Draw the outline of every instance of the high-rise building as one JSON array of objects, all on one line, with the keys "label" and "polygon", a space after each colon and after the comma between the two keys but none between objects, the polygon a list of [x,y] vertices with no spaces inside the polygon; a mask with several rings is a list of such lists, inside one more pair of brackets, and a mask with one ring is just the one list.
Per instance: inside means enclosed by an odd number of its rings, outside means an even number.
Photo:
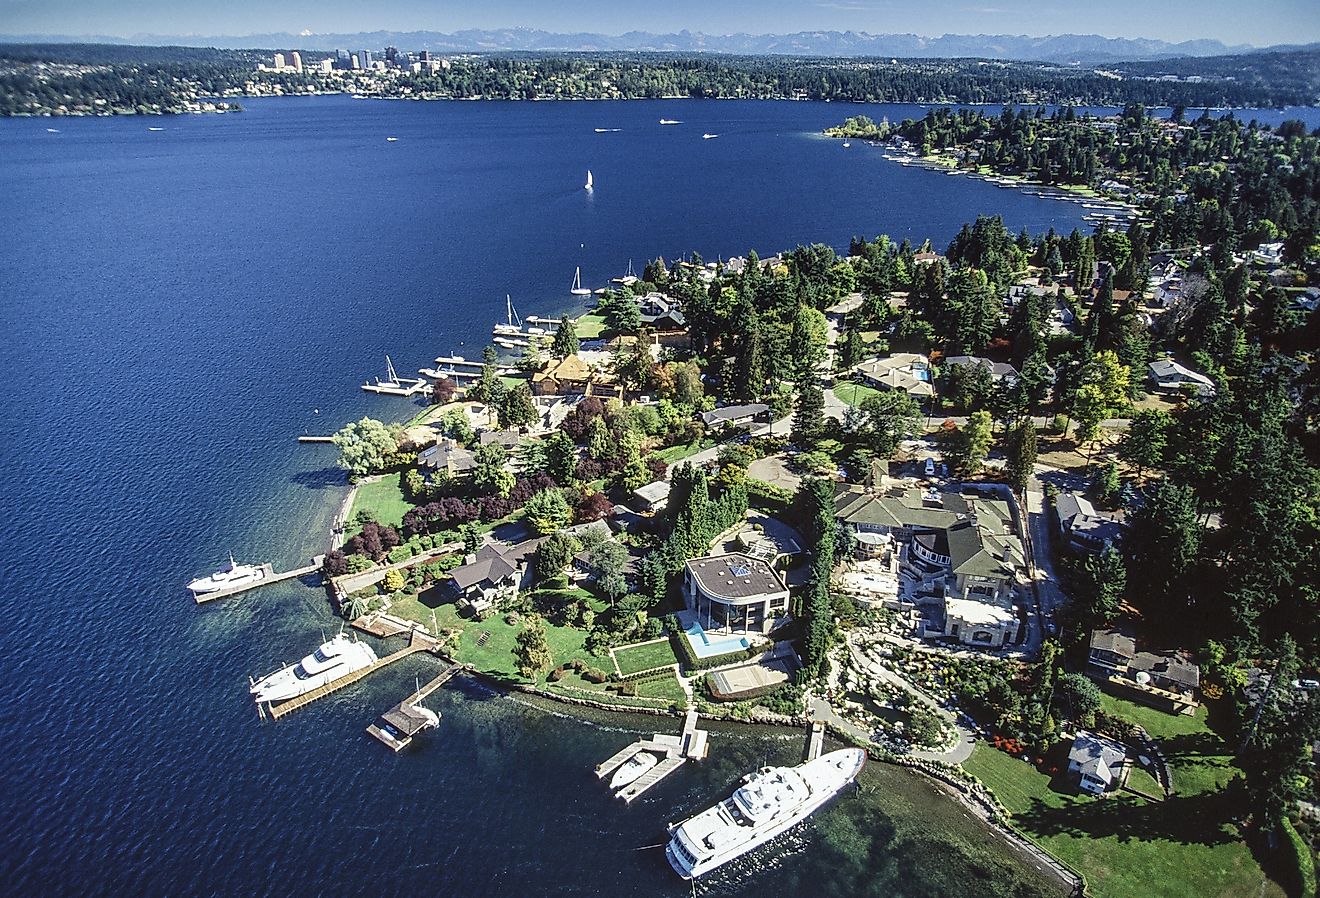
[{"label": "high-rise building", "polygon": [[399,52],[397,48],[393,46],[387,46],[384,51],[386,63],[394,64],[398,61]]},{"label": "high-rise building", "polygon": [[326,74],[332,72],[336,64],[336,60],[332,58],[326,58],[318,62],[318,69],[321,73]]},{"label": "high-rise building", "polygon": [[430,50],[421,50],[419,53],[419,61],[424,62],[422,63],[429,62],[431,59]]},{"label": "high-rise building", "polygon": [[355,55],[358,61],[358,67],[362,69],[372,69],[372,55],[370,50],[359,50]]},{"label": "high-rise building", "polygon": [[286,64],[284,53],[274,53],[273,62],[273,68],[276,70],[282,70]]},{"label": "high-rise building", "polygon": [[287,55],[288,65],[296,71],[301,72],[303,69],[303,64],[301,56],[298,51],[292,51]]}]

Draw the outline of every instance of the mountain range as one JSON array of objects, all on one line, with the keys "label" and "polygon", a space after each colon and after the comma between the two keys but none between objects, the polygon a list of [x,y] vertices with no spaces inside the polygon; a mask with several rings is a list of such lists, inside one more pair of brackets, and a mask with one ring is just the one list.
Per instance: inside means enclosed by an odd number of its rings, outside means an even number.
[{"label": "mountain range", "polygon": [[1155,39],[1070,34],[1047,36],[946,34],[935,38],[911,34],[875,34],[853,31],[812,31],[787,34],[747,34],[713,35],[687,31],[663,34],[636,31],[614,36],[591,33],[559,33],[523,28],[460,30],[452,33],[380,31],[348,34],[272,33],[237,36],[139,34],[129,37],[46,35],[3,36],[0,41],[31,43],[93,43],[201,46],[242,49],[376,49],[388,46],[445,53],[536,51],[594,52],[617,51],[698,52],[729,54],[846,57],[945,58],[965,57],[1088,65],[1116,62],[1257,52],[1248,45],[1228,46],[1217,40],[1192,40],[1174,43]]}]

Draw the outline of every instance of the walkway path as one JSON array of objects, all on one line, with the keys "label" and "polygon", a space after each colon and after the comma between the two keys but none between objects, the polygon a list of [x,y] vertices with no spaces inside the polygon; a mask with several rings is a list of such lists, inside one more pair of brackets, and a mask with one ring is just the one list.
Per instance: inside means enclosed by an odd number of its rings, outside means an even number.
[{"label": "walkway path", "polygon": [[376,584],[383,580],[389,570],[402,569],[432,560],[439,556],[462,550],[463,542],[452,542],[425,551],[406,560],[372,568],[357,574],[344,575],[333,580],[335,589],[343,594],[349,594]]}]

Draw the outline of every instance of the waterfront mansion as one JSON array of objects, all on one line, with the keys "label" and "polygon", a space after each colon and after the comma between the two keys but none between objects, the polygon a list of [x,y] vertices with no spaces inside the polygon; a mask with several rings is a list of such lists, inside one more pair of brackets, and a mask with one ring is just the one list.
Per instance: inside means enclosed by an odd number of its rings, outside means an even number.
[{"label": "waterfront mansion", "polygon": [[922,635],[950,637],[967,646],[1002,648],[1019,641],[1022,615],[1014,601],[1019,577],[1026,567],[1021,541],[1017,535],[1010,504],[1004,500],[931,490],[897,488],[886,492],[871,492],[858,487],[845,487],[836,498],[836,515],[855,535],[854,559],[844,564],[864,563],[884,555],[896,558],[901,586],[892,604],[897,608],[918,608],[923,614]]},{"label": "waterfront mansion", "polygon": [[686,606],[705,630],[767,634],[778,620],[788,614],[789,591],[784,581],[769,563],[742,553],[730,553],[690,560],[685,564],[682,584]]}]

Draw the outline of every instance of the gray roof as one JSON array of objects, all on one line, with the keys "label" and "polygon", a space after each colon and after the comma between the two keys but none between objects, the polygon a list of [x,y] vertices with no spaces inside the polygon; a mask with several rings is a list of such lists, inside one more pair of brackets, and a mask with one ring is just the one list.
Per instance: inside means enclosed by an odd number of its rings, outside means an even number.
[{"label": "gray roof", "polygon": [[515,573],[528,555],[535,551],[542,540],[538,538],[524,541],[513,546],[487,543],[478,550],[473,561],[455,568],[450,573],[455,584],[461,589],[465,590],[484,582],[494,584]]},{"label": "gray roof", "polygon": [[944,362],[945,366],[954,365],[975,368],[982,368],[989,371],[993,379],[998,380],[1006,378],[1017,378],[1019,374],[1016,368],[1010,364],[999,362],[994,362],[986,358],[971,356],[955,356],[945,358]]},{"label": "gray roof", "polygon": [[459,473],[475,469],[475,458],[470,451],[451,440],[445,440],[419,453],[418,458],[418,465],[431,469],[445,469],[454,473]]},{"label": "gray roof", "polygon": [[1189,691],[1199,688],[1199,666],[1174,653],[1162,653],[1138,652],[1129,663],[1129,673],[1145,672],[1152,676],[1167,680],[1180,686]]},{"label": "gray roof", "polygon": [[724,555],[696,559],[686,562],[685,567],[704,592],[717,598],[740,599],[764,595],[782,593],[787,590],[785,584],[769,565],[762,561],[741,553],[732,553]]},{"label": "gray roof", "polygon": [[769,410],[769,406],[761,403],[727,406],[702,413],[702,420],[708,426],[751,418],[766,414]]},{"label": "gray roof", "polygon": [[1106,783],[1112,783],[1114,776],[1114,768],[1120,764],[1126,756],[1127,752],[1126,748],[1113,740],[1084,731],[1079,731],[1076,735],[1069,753],[1069,764],[1077,764],[1082,771]]},{"label": "gray roof", "polygon": [[1136,647],[1135,640],[1120,631],[1113,629],[1097,629],[1091,633],[1090,646],[1091,650],[1099,650],[1112,653],[1129,659],[1136,655]]},{"label": "gray roof", "polygon": [[479,438],[479,443],[482,447],[493,443],[497,443],[507,448],[513,448],[517,446],[521,440],[521,436],[518,432],[509,430],[493,431],[488,430],[480,433]]},{"label": "gray roof", "polygon": [[1210,389],[1214,388],[1214,381],[1205,375],[1187,368],[1172,359],[1158,359],[1148,364],[1148,373],[1153,380],[1160,384],[1172,383],[1177,384],[1187,383]]},{"label": "gray roof", "polygon": [[654,504],[668,498],[672,488],[668,481],[662,480],[644,485],[633,492],[636,497],[650,504]]}]

